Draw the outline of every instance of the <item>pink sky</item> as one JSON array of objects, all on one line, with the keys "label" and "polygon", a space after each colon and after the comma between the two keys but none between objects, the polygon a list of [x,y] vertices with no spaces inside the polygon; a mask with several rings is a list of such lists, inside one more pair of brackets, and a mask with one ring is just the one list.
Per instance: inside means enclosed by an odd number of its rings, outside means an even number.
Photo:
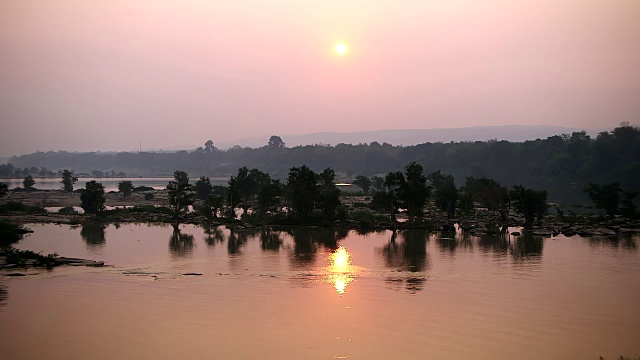
[{"label": "pink sky", "polygon": [[[144,148],[154,149],[204,143],[208,138],[218,142],[271,134],[285,135],[327,131],[357,131],[387,129],[442,128],[488,125],[554,125],[585,128],[614,127],[622,121],[640,122],[640,0],[484,0],[413,1],[331,0],[217,1],[3,0],[0,4],[0,156],[43,150],[134,150],[141,141]],[[346,56],[337,56],[333,49],[340,40],[349,46]]]}]

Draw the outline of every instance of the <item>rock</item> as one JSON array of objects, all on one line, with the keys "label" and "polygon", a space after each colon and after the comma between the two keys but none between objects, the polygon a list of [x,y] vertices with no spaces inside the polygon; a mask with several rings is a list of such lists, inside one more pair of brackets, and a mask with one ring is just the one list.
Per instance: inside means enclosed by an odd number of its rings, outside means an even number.
[{"label": "rock", "polygon": [[610,229],[606,228],[598,228],[594,230],[603,235],[616,235],[616,232]]},{"label": "rock", "polygon": [[516,236],[520,236],[523,234],[519,233],[521,232],[515,231],[511,233],[511,235]]},{"label": "rock", "polygon": [[451,224],[446,224],[442,225],[442,231],[448,231],[455,232],[456,230],[455,225]]},{"label": "rock", "polygon": [[13,277],[19,277],[26,276],[25,274],[21,273],[8,273],[10,274],[6,274],[6,276]]},{"label": "rock", "polygon": [[79,266],[100,267],[104,266],[104,262],[102,261],[96,261],[84,259],[60,257],[55,259],[56,263],[56,265],[64,265]]},{"label": "rock", "polygon": [[201,276],[204,274],[198,273],[185,273],[181,275],[188,276]]}]

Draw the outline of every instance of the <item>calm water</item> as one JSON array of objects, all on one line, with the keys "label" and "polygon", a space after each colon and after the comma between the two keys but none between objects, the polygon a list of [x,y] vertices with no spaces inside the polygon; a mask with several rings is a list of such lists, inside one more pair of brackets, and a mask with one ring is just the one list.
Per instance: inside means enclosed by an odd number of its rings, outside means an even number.
[{"label": "calm water", "polygon": [[[354,232],[317,229],[293,229],[287,232],[248,231],[231,233],[225,228],[205,229],[193,226],[165,227],[138,225],[76,227],[49,225],[29,225],[36,232],[21,242],[19,248],[106,261],[112,268],[57,268],[52,271],[38,270],[19,278],[0,277],[0,348],[5,359],[137,359],[141,358],[180,359],[589,359],[640,354],[640,258],[636,238],[588,239],[579,237],[504,241],[411,231],[394,236],[389,231],[360,235]],[[184,276],[193,272],[203,276]]]},{"label": "calm water", "polygon": [[[169,181],[173,180],[173,178],[159,178],[79,178],[78,182],[74,184],[74,189],[85,188],[86,183],[93,180],[103,184],[106,191],[118,191],[118,183],[127,180],[132,182],[134,186],[144,186],[151,187],[157,190],[165,189]],[[58,190],[62,189],[61,178],[35,178],[34,188],[41,190]],[[23,179],[0,179],[0,182],[5,182],[10,190],[18,187],[23,187]],[[346,184],[338,184],[341,190],[348,192],[352,192],[361,191],[361,188],[354,185]],[[226,186],[229,179],[225,177],[210,178],[211,185],[221,185]],[[198,181],[200,177],[193,177],[189,180],[192,185]]]},{"label": "calm water", "polygon": [[[164,189],[168,183],[173,178],[79,178],[77,182],[73,185],[75,189],[84,188],[87,182],[94,180],[103,184],[106,191],[117,191],[119,182],[127,180],[132,182],[134,186],[146,186],[151,187],[157,190]],[[42,190],[58,190],[62,189],[61,178],[34,178],[35,183],[34,188]],[[23,187],[23,179],[0,179],[3,182],[7,184],[9,189],[12,189],[18,187]],[[191,179],[193,184],[199,179]],[[228,179],[218,181],[226,183]]]}]

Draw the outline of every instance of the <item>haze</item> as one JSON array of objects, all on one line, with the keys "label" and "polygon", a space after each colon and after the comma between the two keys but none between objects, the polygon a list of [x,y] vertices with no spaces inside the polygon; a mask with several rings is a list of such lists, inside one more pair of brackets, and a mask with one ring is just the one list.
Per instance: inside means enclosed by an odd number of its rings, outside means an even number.
[{"label": "haze", "polygon": [[[640,118],[640,2],[636,0],[428,1],[164,1],[121,1],[5,0],[0,3],[0,156],[44,150],[127,150],[173,148],[185,144],[201,144],[209,138],[215,143],[266,135],[304,134],[324,131],[345,132],[387,129],[420,129],[502,125],[552,125],[579,128],[611,128],[623,121],[637,123]],[[349,47],[345,56],[338,56],[333,49],[342,41]]]}]

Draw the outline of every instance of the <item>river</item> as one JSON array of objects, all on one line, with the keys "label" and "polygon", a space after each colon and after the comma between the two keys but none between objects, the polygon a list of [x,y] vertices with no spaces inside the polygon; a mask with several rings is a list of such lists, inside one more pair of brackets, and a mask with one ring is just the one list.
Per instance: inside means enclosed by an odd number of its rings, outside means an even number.
[{"label": "river", "polygon": [[29,270],[26,277],[0,277],[0,347],[4,359],[181,359],[599,359],[640,354],[640,256],[637,248],[638,236],[627,235],[604,239],[559,236],[552,238],[477,238],[454,234],[406,231],[394,236],[390,230],[365,234],[315,228],[293,228],[287,231],[230,230],[183,225],[178,228],[137,224],[74,227],[50,224],[32,224],[33,233],[18,244],[17,248],[104,261],[109,265],[103,268],[58,267],[52,270]]}]

